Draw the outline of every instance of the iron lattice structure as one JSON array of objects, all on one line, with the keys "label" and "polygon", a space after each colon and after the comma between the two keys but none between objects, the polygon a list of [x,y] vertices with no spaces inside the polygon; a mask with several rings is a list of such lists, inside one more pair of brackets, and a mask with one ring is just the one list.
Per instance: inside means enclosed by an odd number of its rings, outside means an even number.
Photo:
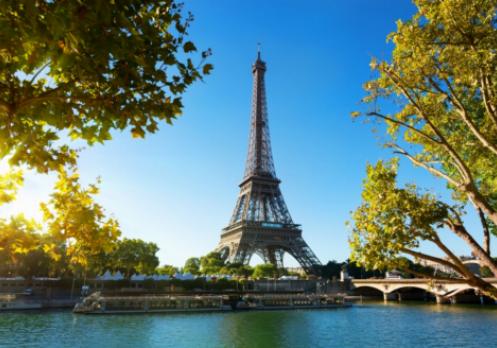
[{"label": "iron lattice structure", "polygon": [[303,239],[300,225],[294,223],[286,205],[279,187],[280,181],[276,176],[272,155],[269,132],[264,77],[267,65],[261,60],[259,52],[257,59],[252,68],[253,80],[252,112],[250,126],[249,146],[245,169],[244,177],[240,185],[240,191],[229,225],[221,231],[221,240],[217,249],[229,262],[234,263],[248,264],[253,254],[258,254],[265,262],[274,264],[278,267],[283,267],[283,256],[285,252],[291,254],[308,274],[313,274],[321,263]]}]

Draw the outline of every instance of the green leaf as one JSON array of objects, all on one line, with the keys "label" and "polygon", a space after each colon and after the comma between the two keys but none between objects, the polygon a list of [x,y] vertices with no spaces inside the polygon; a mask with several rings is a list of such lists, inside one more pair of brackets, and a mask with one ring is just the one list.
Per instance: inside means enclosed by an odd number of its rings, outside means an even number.
[{"label": "green leaf", "polygon": [[213,65],[211,64],[205,64],[203,67],[202,71],[204,75],[206,75],[210,74],[211,70],[213,69]]},{"label": "green leaf", "polygon": [[197,50],[195,46],[192,41],[188,41],[183,45],[183,49],[185,53],[187,53],[192,52]]}]

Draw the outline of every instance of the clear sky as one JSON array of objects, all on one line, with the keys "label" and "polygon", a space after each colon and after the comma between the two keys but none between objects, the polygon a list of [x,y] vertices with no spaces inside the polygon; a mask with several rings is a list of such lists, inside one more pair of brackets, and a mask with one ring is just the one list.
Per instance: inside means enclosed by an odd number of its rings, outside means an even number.
[{"label": "clear sky", "polygon": [[[80,161],[80,172],[84,182],[90,182],[100,175],[103,181],[99,202],[120,221],[124,236],[157,242],[161,263],[182,265],[187,257],[204,255],[216,247],[221,229],[227,225],[238,194],[238,185],[242,178],[247,146],[251,96],[251,65],[255,59],[257,42],[262,42],[262,57],[267,63],[266,83],[270,129],[275,164],[284,197],[295,222],[302,224],[304,238],[322,261],[347,259],[349,253],[347,240],[349,232],[344,224],[360,201],[361,183],[364,176],[366,163],[389,157],[389,152],[381,149],[378,140],[367,125],[351,121],[350,112],[361,108],[359,101],[364,95],[362,84],[371,77],[369,62],[372,57],[389,58],[392,46],[386,42],[386,35],[395,29],[395,20],[410,18],[416,10],[409,0],[342,0],[276,1],[190,0],[184,6],[196,16],[190,31],[192,41],[201,49],[212,48],[214,54],[210,59],[215,68],[211,76],[191,88],[184,97],[184,114],[171,126],[163,125],[158,133],[143,140],[132,139],[129,133],[115,133],[113,141],[83,150]],[[3,209],[2,215],[25,210],[29,216],[39,217],[38,203],[47,199],[54,177],[28,174],[25,186],[19,195],[18,201]],[[413,169],[404,162],[401,168],[403,181],[415,177],[417,182],[443,193],[444,182],[431,178],[420,169]],[[449,242],[459,254],[467,254],[466,249],[452,238]],[[285,258],[292,266],[296,262]]]}]

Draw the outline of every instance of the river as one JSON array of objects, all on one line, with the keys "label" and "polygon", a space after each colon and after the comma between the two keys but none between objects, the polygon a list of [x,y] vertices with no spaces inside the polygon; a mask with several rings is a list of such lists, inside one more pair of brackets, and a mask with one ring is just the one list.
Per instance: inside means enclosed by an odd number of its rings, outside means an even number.
[{"label": "river", "polygon": [[497,347],[497,307],[490,306],[486,307],[458,305],[402,304],[379,304],[371,303],[342,309],[244,312],[200,314],[108,315],[75,315],[68,311],[56,311],[13,313],[0,313],[0,347],[71,347],[176,347],[343,347]]}]

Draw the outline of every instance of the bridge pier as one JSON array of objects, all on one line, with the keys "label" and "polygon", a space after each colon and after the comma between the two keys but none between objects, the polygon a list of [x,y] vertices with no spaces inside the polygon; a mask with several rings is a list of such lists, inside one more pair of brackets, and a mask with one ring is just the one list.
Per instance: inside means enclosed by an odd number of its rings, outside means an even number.
[{"label": "bridge pier", "polygon": [[439,304],[443,304],[444,300],[443,296],[439,295],[436,295],[436,303]]},{"label": "bridge pier", "polygon": [[388,302],[390,300],[396,300],[396,298],[399,302],[401,301],[401,297],[400,293],[396,293],[390,292],[392,293],[383,292],[383,296],[384,302]]}]

